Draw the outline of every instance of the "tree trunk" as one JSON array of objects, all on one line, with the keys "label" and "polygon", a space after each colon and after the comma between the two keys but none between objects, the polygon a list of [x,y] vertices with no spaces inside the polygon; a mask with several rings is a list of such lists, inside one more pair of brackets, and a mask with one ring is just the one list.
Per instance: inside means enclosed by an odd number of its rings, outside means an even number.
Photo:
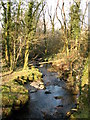
[{"label": "tree trunk", "polygon": [[4,10],[4,35],[5,47],[5,56],[6,64],[8,61],[8,52],[7,48],[8,50],[7,45],[7,10],[5,6],[3,1],[1,0],[1,3]]},{"label": "tree trunk", "polygon": [[52,34],[54,34],[54,22],[52,25]]},{"label": "tree trunk", "polygon": [[[45,14],[43,10],[43,17],[44,29],[44,36],[46,33],[46,25],[45,18]],[[46,38],[44,38],[45,44],[45,55],[47,55],[47,43]]]},{"label": "tree trunk", "polygon": [[11,50],[11,44],[10,46],[11,38],[10,34],[11,30],[11,2],[12,1],[8,0],[7,5],[7,45],[8,59],[8,64],[11,70],[12,66],[10,65],[13,64],[9,62],[13,61],[10,59],[12,59]]},{"label": "tree trunk", "polygon": [[9,59],[8,57],[8,53],[7,42],[7,32],[5,32],[5,59],[7,63]]},{"label": "tree trunk", "polygon": [[13,61],[12,52],[10,52],[10,71],[13,70]]},{"label": "tree trunk", "polygon": [[78,45],[77,47],[78,39],[76,37],[76,44],[75,42],[76,46],[76,50],[78,50]]},{"label": "tree trunk", "polygon": [[28,69],[28,63],[29,51],[29,44],[27,40],[26,46],[25,55],[24,68],[24,69]]}]

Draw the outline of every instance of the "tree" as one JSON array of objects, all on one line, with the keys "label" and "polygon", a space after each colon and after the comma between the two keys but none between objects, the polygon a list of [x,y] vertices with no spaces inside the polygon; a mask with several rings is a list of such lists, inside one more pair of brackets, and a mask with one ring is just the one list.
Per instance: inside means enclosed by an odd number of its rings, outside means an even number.
[{"label": "tree", "polygon": [[[56,16],[61,26],[61,30],[63,35],[64,43],[63,51],[65,51],[67,56],[69,55],[69,50],[68,46],[69,42],[68,35],[68,28],[66,18],[65,9],[64,11],[65,5],[65,4],[64,0],[62,0],[62,8],[60,8],[59,4],[60,0],[57,1],[56,12]],[[59,18],[57,13],[58,7],[61,12],[62,19]]]},{"label": "tree", "polygon": [[27,33],[26,40],[26,44],[25,55],[24,68],[25,69],[27,69],[28,65],[29,49],[29,43],[31,42],[29,42],[31,39],[32,34],[33,30],[33,11],[34,3],[32,0],[30,3],[29,1],[29,5],[28,8],[29,6],[28,11],[25,19],[26,21],[26,35]]},{"label": "tree", "polygon": [[55,10],[53,17],[51,12],[52,8],[53,7],[51,7],[50,11],[48,7],[48,12],[50,20],[52,27],[52,34],[54,34],[55,28],[55,22],[54,24],[55,20],[55,16],[56,12]]},{"label": "tree", "polygon": [[[36,31],[37,24],[40,14],[38,15],[37,19],[35,19],[38,9],[39,9],[39,7],[43,1],[44,0],[40,0],[42,1],[38,3],[38,1],[36,5],[35,6],[35,1],[31,0],[33,1],[30,1],[28,7],[28,12],[27,10],[25,19],[26,27],[26,43],[25,56],[24,65],[24,69],[27,69],[28,68],[28,64],[29,50],[31,41],[33,38],[34,34]],[[34,27],[35,20],[36,20],[36,24]]]},{"label": "tree", "polygon": [[70,9],[70,33],[71,39],[75,40],[76,42],[76,51],[78,48],[78,44],[77,46],[79,36],[80,34],[80,11],[79,13],[80,9],[80,1],[78,2],[74,2],[76,3],[72,5]]},{"label": "tree", "polygon": [[[13,11],[14,15],[12,16],[14,16],[14,20],[15,24],[13,22],[14,26],[12,27],[14,27],[13,31],[13,35],[14,33],[15,35],[16,36],[12,35],[13,39],[13,43],[14,47],[13,48],[13,54],[14,54],[13,58],[14,56],[13,60],[14,64],[13,62],[13,69],[15,70],[18,58],[19,58],[21,51],[21,38],[19,37],[21,32],[23,31],[21,30],[23,26],[20,25],[22,25],[20,17],[22,17],[21,12],[21,0],[19,0],[19,3],[18,4],[14,3],[19,7],[15,8],[17,9],[15,14]],[[19,47],[17,47],[18,45],[18,40],[19,42]],[[19,53],[16,52],[17,50],[18,52]],[[15,19],[16,17],[16,21]],[[18,49],[19,49],[19,50],[18,51]]]},{"label": "tree", "polygon": [[[85,16],[88,6],[88,0],[86,1],[86,5],[84,13],[82,16],[82,19],[80,20],[81,22],[81,30],[83,30],[84,20],[85,20]],[[85,24],[86,24],[86,23],[85,22]]]}]

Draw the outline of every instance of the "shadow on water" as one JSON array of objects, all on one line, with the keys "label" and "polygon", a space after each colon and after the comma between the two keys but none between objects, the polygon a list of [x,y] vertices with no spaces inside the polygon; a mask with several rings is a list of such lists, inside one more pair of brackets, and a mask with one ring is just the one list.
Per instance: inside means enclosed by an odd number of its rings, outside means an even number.
[{"label": "shadow on water", "polygon": [[44,65],[43,67],[39,67],[39,69],[43,74],[43,81],[46,88],[47,89],[37,90],[36,92],[30,93],[30,86],[28,83],[26,86],[29,91],[30,99],[24,108],[19,111],[15,111],[9,119],[10,120],[38,120],[36,119],[43,120],[51,120],[56,119],[54,120],[62,119],[60,120],[64,119],[67,120],[66,113],[72,108],[73,108],[74,105],[76,100],[74,98],[67,89],[63,89],[66,88],[66,83],[58,78],[58,74],[54,72],[48,72],[47,69],[49,66]]}]

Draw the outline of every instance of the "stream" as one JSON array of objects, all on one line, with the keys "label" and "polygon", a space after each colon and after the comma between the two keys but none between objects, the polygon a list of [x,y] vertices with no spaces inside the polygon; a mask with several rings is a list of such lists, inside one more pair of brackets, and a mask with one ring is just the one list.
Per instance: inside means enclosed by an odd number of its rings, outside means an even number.
[{"label": "stream", "polygon": [[[58,120],[63,119],[67,120],[66,113],[75,106],[76,100],[76,96],[71,94],[66,88],[66,83],[58,78],[58,74],[55,72],[48,72],[49,65],[45,65],[41,67],[38,67],[41,72],[42,72],[43,76],[43,80],[45,87],[45,89],[37,90],[36,92],[30,93],[30,87],[28,83],[26,86],[26,87],[29,91],[30,99],[26,105],[19,111],[13,113],[11,117],[11,120],[42,120]],[[10,118],[8,119],[10,120]]]}]

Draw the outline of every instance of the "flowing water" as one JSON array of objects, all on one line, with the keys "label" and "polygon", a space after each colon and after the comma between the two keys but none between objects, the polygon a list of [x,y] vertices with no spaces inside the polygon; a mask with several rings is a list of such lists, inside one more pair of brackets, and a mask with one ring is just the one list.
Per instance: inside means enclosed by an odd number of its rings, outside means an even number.
[{"label": "flowing water", "polygon": [[[47,89],[38,90],[38,91],[33,93],[29,93],[30,97],[30,99],[26,106],[21,110],[17,112],[16,112],[11,116],[11,120],[38,120],[36,119],[41,120],[55,120],[53,119],[58,120],[59,119],[63,120],[63,119],[67,120],[66,113],[72,108],[73,108],[74,105],[76,100],[75,99],[73,95],[71,95],[71,94],[66,88],[66,84],[62,79],[61,81],[58,77],[58,74],[54,72],[48,72],[47,69],[48,68],[45,64],[43,67],[39,67],[39,70],[42,72],[43,76],[43,81],[46,88]],[[27,89],[29,89],[29,85],[30,84],[26,85]]]}]

